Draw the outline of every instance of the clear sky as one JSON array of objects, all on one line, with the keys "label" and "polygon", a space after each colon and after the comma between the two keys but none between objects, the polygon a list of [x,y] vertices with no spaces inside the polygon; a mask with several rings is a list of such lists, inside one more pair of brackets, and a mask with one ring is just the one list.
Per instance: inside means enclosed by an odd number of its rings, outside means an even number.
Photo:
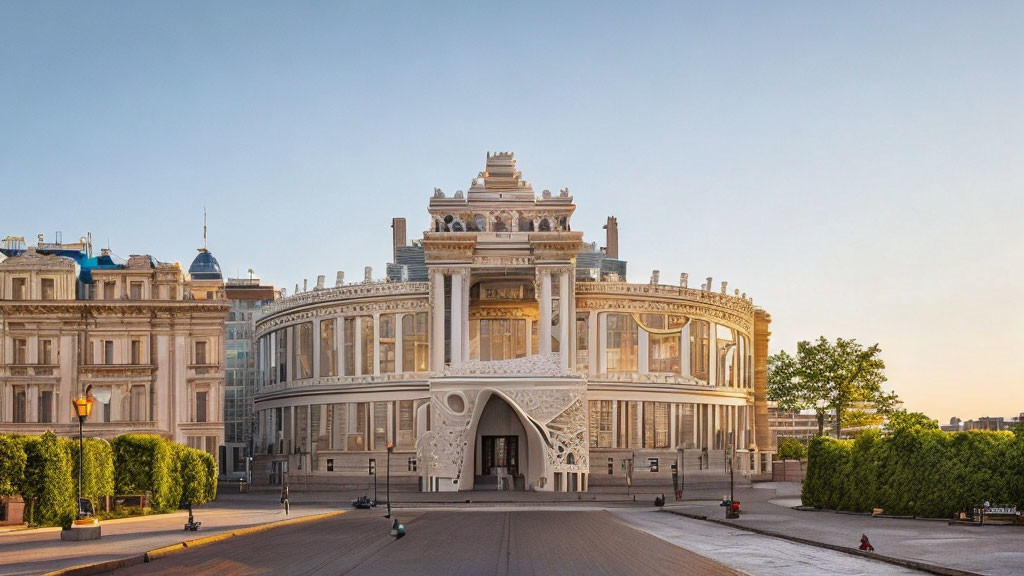
[{"label": "clear sky", "polygon": [[670,284],[685,270],[697,286],[708,276],[741,289],[772,314],[772,352],[824,335],[881,344],[891,387],[914,409],[940,419],[1024,413],[1024,32],[1024,4],[1017,2],[858,2],[557,3],[317,2],[6,2],[0,9],[0,234],[76,238],[87,232],[122,256],[142,252],[187,266],[201,243],[203,205],[209,212],[209,246],[231,277],[252,269],[267,282],[286,287],[341,269],[356,280],[368,264],[381,276],[390,254],[390,218],[406,216],[412,238],[429,225],[425,206],[433,188],[466,189],[489,151],[515,150],[520,168],[537,190],[569,187],[578,205],[573,227],[600,243],[605,216],[617,215],[631,281],[645,281],[656,267]]}]

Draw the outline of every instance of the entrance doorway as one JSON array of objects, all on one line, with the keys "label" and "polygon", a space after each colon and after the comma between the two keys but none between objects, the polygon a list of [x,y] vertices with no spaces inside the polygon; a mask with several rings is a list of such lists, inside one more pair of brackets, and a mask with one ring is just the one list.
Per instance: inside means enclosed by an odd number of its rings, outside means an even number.
[{"label": "entrance doorway", "polygon": [[500,476],[507,475],[512,478],[516,478],[519,472],[518,443],[518,436],[481,436],[482,457],[481,466],[482,475],[487,476],[493,475]]}]

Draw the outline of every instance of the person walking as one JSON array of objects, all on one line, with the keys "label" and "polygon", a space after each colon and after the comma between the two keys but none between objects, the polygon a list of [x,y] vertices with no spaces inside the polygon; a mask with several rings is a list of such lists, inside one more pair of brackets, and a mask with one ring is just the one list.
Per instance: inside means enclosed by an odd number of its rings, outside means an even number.
[{"label": "person walking", "polygon": [[282,490],[281,497],[281,501],[285,514],[288,515],[290,506],[289,497],[289,489],[287,484],[285,484]]}]

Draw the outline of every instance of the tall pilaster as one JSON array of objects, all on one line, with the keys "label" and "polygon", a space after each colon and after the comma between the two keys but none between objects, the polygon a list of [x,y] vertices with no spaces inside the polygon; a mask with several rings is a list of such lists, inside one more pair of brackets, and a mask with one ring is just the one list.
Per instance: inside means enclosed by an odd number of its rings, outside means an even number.
[{"label": "tall pilaster", "polygon": [[552,320],[551,316],[552,298],[552,292],[550,272],[541,268],[538,272],[541,278],[541,293],[539,305],[539,319],[540,323],[539,334],[540,341],[539,348],[540,355],[548,355],[552,353],[551,338]]},{"label": "tall pilaster", "polygon": [[569,369],[573,367],[574,361],[572,352],[573,344],[570,340],[570,327],[574,320],[573,315],[570,311],[570,276],[567,270],[561,270],[559,276],[559,329],[560,353],[563,367]]},{"label": "tall pilaster", "polygon": [[769,330],[772,316],[762,309],[755,309],[754,316],[754,333],[753,337],[754,355],[754,415],[752,425],[755,431],[753,440],[757,449],[766,450],[770,449],[771,445],[770,431],[768,425],[767,388],[767,364],[768,350],[771,333]]},{"label": "tall pilaster", "polygon": [[463,316],[464,312],[463,299],[463,271],[460,270],[453,273],[451,277],[451,361],[453,365],[463,362],[463,347],[462,342],[465,329],[464,325],[465,321]]},{"label": "tall pilaster", "polygon": [[431,359],[431,369],[436,372],[442,371],[444,367],[444,351],[445,347],[444,338],[445,301],[444,286],[444,276],[440,270],[430,270],[431,286],[432,318],[430,347]]}]

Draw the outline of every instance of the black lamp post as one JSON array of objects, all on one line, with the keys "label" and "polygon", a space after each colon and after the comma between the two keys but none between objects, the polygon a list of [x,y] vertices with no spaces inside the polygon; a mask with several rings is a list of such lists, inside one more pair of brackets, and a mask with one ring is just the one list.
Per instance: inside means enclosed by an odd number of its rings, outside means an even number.
[{"label": "black lamp post", "polygon": [[394,442],[387,442],[387,455],[386,486],[387,508],[387,513],[386,518],[391,518],[390,486],[390,457],[394,447]]},{"label": "black lamp post", "polygon": [[91,413],[94,398],[81,396],[82,397],[72,398],[72,402],[79,420],[80,428],[79,440],[80,438],[79,460],[78,465],[79,469],[78,488],[78,511],[77,518],[81,519],[83,513],[81,501],[82,500],[83,478],[83,465],[84,443],[83,427],[85,419],[87,419]]}]

